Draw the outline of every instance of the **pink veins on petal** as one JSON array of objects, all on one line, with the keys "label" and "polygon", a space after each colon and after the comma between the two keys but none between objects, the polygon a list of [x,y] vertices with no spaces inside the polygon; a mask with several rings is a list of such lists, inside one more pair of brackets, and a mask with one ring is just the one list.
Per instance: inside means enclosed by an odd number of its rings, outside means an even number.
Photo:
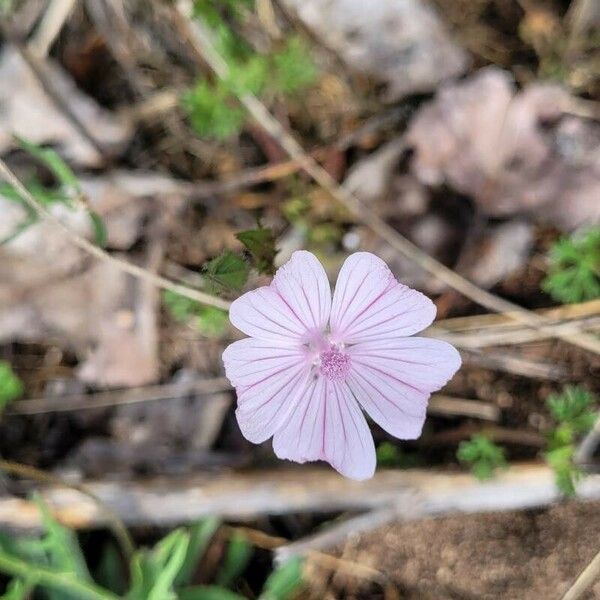
[{"label": "pink veins on petal", "polygon": [[271,284],[245,294],[233,303],[230,313],[231,323],[250,337],[231,344],[223,354],[226,374],[237,392],[238,404],[236,415],[243,435],[253,443],[261,443],[272,437],[274,451],[278,457],[301,462],[325,460],[345,476],[359,480],[372,477],[376,465],[374,444],[364,413],[368,415],[388,433],[401,439],[415,439],[421,434],[430,394],[443,386],[461,366],[460,356],[454,347],[444,341],[412,336],[429,326],[435,317],[436,308],[426,296],[398,282],[384,262],[373,254],[362,252],[351,255],[341,268],[333,295],[325,271],[315,256],[307,251],[297,251],[277,272]]}]

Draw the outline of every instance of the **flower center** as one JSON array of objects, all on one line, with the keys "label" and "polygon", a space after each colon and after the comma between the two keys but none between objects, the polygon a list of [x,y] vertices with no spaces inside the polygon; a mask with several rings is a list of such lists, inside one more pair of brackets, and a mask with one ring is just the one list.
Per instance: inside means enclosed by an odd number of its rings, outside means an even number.
[{"label": "flower center", "polygon": [[339,380],[345,378],[349,371],[350,367],[350,356],[343,352],[336,346],[332,344],[325,350],[320,353],[320,370],[321,374],[331,380]]}]

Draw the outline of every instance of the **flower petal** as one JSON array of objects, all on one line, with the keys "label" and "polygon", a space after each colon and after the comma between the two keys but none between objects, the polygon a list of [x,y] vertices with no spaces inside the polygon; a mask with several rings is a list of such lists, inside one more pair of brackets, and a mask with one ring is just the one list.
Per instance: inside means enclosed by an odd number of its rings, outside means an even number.
[{"label": "flower petal", "polygon": [[248,335],[259,339],[276,341],[293,345],[306,342],[316,330],[323,331],[328,321],[331,304],[331,290],[325,271],[315,256],[308,252],[298,251],[293,254],[291,259],[278,270],[270,286],[265,286],[249,292],[234,301],[230,310],[230,319],[233,325]]},{"label": "flower petal", "polygon": [[331,307],[331,289],[328,278],[322,265],[312,253],[305,251],[295,251],[289,261],[278,270],[273,280],[272,285],[279,293],[289,307],[298,317],[309,331],[317,330],[322,333],[328,323]]},{"label": "flower petal", "polygon": [[436,311],[435,305],[425,296],[419,292],[397,282],[385,262],[371,253],[360,252],[352,255],[344,262],[338,277],[332,303],[330,323],[333,338],[344,343],[351,344],[372,340],[394,338],[411,335],[420,331],[429,326],[435,317]]},{"label": "flower petal", "polygon": [[301,364],[307,361],[306,351],[299,345],[292,346],[274,341],[247,338],[230,344],[225,350],[222,357],[225,367],[226,376],[234,387],[255,385],[275,375],[279,372]]},{"label": "flower petal", "polygon": [[231,323],[247,335],[260,339],[292,345],[297,345],[302,342],[306,332],[305,327],[292,311],[275,289],[269,286],[265,286],[244,294],[233,302],[229,314]]},{"label": "flower petal", "polygon": [[427,402],[431,393],[441,388],[454,374],[460,366],[461,360],[459,353],[454,347],[443,341],[427,338],[412,337],[361,343],[348,349],[351,359],[351,369],[347,382],[355,397],[375,422],[392,435],[401,439],[415,439],[420,436],[426,414]]},{"label": "flower petal", "polygon": [[339,472],[346,477],[357,480],[369,479],[374,474],[376,461],[373,439],[364,416],[345,383],[330,381],[322,377],[314,378],[298,401],[283,427],[275,433],[273,443],[275,453],[279,458],[291,460],[302,463],[308,461],[323,460],[328,462]]},{"label": "flower petal", "polygon": [[238,404],[236,415],[240,429],[245,438],[254,444],[262,443],[274,434],[285,422],[295,405],[296,399],[306,391],[311,366],[301,362],[292,366],[271,372],[268,376],[257,383],[248,387],[242,386],[237,388]]}]

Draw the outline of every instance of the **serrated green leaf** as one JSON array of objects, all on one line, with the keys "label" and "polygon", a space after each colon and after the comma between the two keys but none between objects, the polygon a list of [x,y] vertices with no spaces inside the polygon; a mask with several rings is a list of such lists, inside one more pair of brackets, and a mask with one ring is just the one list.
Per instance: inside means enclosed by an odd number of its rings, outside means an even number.
[{"label": "serrated green leaf", "polygon": [[289,94],[297,92],[313,84],[316,78],[317,72],[315,65],[310,56],[308,48],[304,42],[300,37],[294,36],[288,40],[284,49],[273,56],[273,60],[275,67],[275,87],[276,89]]},{"label": "serrated green leaf", "polygon": [[252,94],[256,95],[260,94],[268,82],[269,68],[268,58],[259,54],[255,54],[242,64],[234,64],[230,65],[230,71],[225,84],[230,93],[236,96],[243,96],[247,94]]},{"label": "serrated green leaf", "polygon": [[218,294],[226,292],[238,292],[246,284],[249,273],[249,266],[243,258],[231,251],[227,251],[205,264],[204,270],[204,274],[210,285],[212,292]]},{"label": "serrated green leaf", "polygon": [[473,475],[480,480],[484,480],[492,478],[498,469],[506,468],[507,465],[503,448],[497,445],[484,434],[476,434],[469,440],[460,443],[456,454],[458,460],[463,463],[468,464]]},{"label": "serrated green leaf", "polygon": [[237,134],[241,131],[246,120],[246,113],[237,103],[228,87],[221,83],[212,84],[202,79],[182,99],[182,105],[187,112],[192,126],[200,136],[211,137],[218,139],[225,139]]},{"label": "serrated green leaf", "polygon": [[546,402],[549,411],[556,423],[554,428],[547,433],[547,449],[544,454],[544,458],[555,474],[556,485],[563,494],[570,497],[576,494],[576,484],[584,474],[574,462],[577,434],[582,435],[592,428],[596,420],[596,415],[592,408],[595,404],[595,400],[592,394],[582,388],[575,386],[567,386],[562,393],[550,396]]},{"label": "serrated green leaf", "polygon": [[272,274],[274,271],[274,260],[277,253],[276,242],[273,232],[267,228],[259,227],[259,228],[238,233],[236,237],[245,247],[249,252],[252,258],[255,268],[261,273]]},{"label": "serrated green leaf", "polygon": [[286,600],[299,590],[302,585],[302,570],[303,562],[301,558],[296,557],[289,560],[279,567],[269,576],[259,597],[259,600]]},{"label": "serrated green leaf", "polygon": [[542,285],[543,290],[560,302],[573,303],[591,300],[600,297],[600,228],[593,227],[568,238],[562,238],[553,245],[549,253],[549,267],[548,274]]}]

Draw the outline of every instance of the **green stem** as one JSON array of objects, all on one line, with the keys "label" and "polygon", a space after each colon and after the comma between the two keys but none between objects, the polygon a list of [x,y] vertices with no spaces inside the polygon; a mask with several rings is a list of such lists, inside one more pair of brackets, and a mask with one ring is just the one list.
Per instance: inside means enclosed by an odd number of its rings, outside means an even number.
[{"label": "green stem", "polygon": [[0,553],[0,571],[6,574],[22,578],[40,585],[50,588],[71,592],[78,598],[82,600],[118,600],[118,597],[109,591],[102,588],[93,583],[89,583],[76,579],[72,574],[56,572],[44,567],[36,566],[17,558]]}]

